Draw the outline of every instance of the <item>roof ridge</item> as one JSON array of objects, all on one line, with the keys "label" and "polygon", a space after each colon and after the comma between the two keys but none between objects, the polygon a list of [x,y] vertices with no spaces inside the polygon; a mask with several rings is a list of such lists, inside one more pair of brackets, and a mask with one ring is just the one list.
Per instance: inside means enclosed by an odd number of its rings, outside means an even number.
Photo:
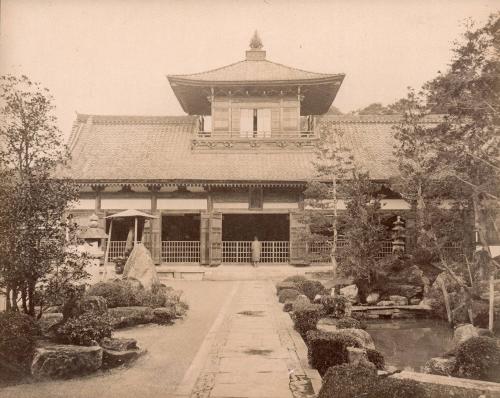
[{"label": "roof ridge", "polygon": [[241,60],[217,68],[211,69],[205,71],[193,73],[185,74],[165,75],[168,77],[166,78],[174,77],[172,78],[180,77],[193,76],[200,75],[217,71],[236,65],[240,63],[244,63],[248,60]]},{"label": "roof ridge", "polygon": [[85,123],[89,118],[93,118],[93,123],[149,123],[153,122],[157,123],[164,122],[170,122],[190,124],[196,119],[196,116],[186,115],[179,115],[175,116],[169,115],[122,115],[100,114],[77,114],[77,122]]},{"label": "roof ridge", "polygon": [[[273,64],[283,67],[301,72],[310,73],[325,76],[333,76],[346,75],[343,73],[326,73],[309,71],[304,69],[294,67],[290,66],[280,63],[265,59],[264,61]],[[255,61],[250,61],[253,62]]]},{"label": "roof ridge", "polygon": [[[387,115],[324,115],[320,116],[320,119],[327,121],[349,124],[376,123],[386,124],[393,123],[399,121],[403,118],[403,114],[391,114]],[[445,115],[441,114],[431,114],[426,116],[422,119],[422,123],[436,123],[442,121]]]}]

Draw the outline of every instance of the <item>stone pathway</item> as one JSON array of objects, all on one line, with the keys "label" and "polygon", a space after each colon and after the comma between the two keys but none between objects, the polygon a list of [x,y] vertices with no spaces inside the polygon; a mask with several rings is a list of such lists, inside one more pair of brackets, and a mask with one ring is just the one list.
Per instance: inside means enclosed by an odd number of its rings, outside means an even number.
[{"label": "stone pathway", "polygon": [[308,369],[306,362],[306,351],[304,343],[292,328],[292,324],[288,314],[283,312],[281,306],[277,302],[274,285],[268,281],[245,281],[238,284],[232,293],[233,297],[226,308],[221,309],[219,316],[194,361],[176,392],[176,397],[217,398],[255,397],[264,398],[305,398],[314,397],[313,385],[317,388],[320,378],[316,371]]}]

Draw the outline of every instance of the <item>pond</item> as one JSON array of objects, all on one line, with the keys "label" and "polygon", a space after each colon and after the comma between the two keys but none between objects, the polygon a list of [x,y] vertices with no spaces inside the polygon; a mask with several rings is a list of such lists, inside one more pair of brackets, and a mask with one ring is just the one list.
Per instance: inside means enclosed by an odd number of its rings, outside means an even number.
[{"label": "pond", "polygon": [[452,348],[453,329],[445,322],[437,320],[427,319],[407,319],[403,320],[371,320],[367,321],[367,330],[373,338],[376,348],[384,355],[387,365],[395,366],[399,369],[411,370],[419,372],[428,360],[433,357],[440,356]]}]

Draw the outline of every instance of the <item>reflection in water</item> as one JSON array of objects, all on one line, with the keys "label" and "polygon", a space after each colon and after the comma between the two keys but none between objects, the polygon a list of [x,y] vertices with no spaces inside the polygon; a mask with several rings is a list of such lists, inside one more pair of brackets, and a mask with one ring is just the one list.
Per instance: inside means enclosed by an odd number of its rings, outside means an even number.
[{"label": "reflection in water", "polygon": [[368,325],[367,330],[373,338],[376,348],[384,355],[387,365],[391,365],[401,369],[420,371],[422,366],[432,357],[440,356],[451,349],[451,343],[453,335],[453,329],[445,322],[435,320],[419,319],[411,320],[366,320]]}]

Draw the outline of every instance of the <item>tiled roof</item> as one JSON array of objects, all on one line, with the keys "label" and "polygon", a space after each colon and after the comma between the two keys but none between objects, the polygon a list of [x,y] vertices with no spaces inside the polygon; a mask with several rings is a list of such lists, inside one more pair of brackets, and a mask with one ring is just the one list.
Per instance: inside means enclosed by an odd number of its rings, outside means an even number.
[{"label": "tiled roof", "polygon": [[[311,162],[315,156],[310,149],[298,150],[277,149],[271,153],[251,150],[235,152],[227,150],[214,153],[192,151],[191,144],[196,125],[196,118],[188,116],[178,117],[131,117],[88,115],[78,115],[69,143],[72,154],[71,166],[67,171],[72,178],[88,182],[93,181],[152,181],[182,180],[201,181],[307,181],[315,175]],[[325,116],[317,119],[319,126],[324,125],[341,129],[347,146],[351,148],[357,162],[369,171],[372,178],[384,180],[397,174],[392,152],[393,148],[392,125],[398,121],[398,116]]]},{"label": "tiled roof", "polygon": [[267,82],[292,81],[315,80],[343,76],[338,74],[331,74],[311,72],[287,66],[264,59],[262,60],[245,60],[215,69],[199,73],[179,75],[171,75],[168,79],[177,79],[210,82],[256,82],[263,81]]}]

